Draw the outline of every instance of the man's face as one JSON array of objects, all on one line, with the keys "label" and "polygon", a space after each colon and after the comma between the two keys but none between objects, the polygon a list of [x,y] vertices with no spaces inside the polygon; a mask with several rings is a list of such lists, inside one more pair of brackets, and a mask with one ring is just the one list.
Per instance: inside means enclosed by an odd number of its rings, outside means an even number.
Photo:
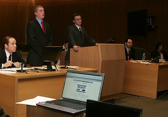
[{"label": "man's face", "polygon": [[163,49],[163,45],[160,45],[159,48],[160,51],[164,50]]},{"label": "man's face", "polygon": [[133,44],[131,39],[128,39],[127,43],[126,41],[125,44],[127,48],[131,48]]},{"label": "man's face", "polygon": [[73,21],[75,25],[76,24],[77,26],[81,26],[82,22],[82,20],[81,16],[75,16]]},{"label": "man's face", "polygon": [[7,44],[5,44],[5,50],[9,52],[11,55],[11,53],[16,51],[17,45],[16,44],[16,40],[14,38],[10,38],[9,41],[9,43]]},{"label": "man's face", "polygon": [[68,48],[68,43],[64,43],[64,46],[67,50]]},{"label": "man's face", "polygon": [[43,20],[45,16],[44,8],[42,7],[37,7],[37,9],[34,13],[36,17],[37,18],[41,20]]}]

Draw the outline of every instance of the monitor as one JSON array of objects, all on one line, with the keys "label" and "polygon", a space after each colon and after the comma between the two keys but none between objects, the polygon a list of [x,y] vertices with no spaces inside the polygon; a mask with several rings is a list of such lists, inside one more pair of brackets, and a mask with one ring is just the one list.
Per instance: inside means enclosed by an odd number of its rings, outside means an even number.
[{"label": "monitor", "polygon": [[[57,63],[58,59],[59,60],[62,50],[62,46],[46,46],[43,53],[40,63],[40,65],[45,65],[43,64],[47,65],[47,69],[49,70],[50,69],[51,70],[52,69],[51,66],[51,62],[54,62],[54,64]],[[48,68],[49,67],[51,68]]]},{"label": "monitor", "polygon": [[146,9],[144,10],[130,12],[129,11],[127,17],[128,15],[128,18],[127,31],[128,35],[139,36],[146,36],[147,34],[147,11]]},{"label": "monitor", "polygon": [[89,100],[87,100],[86,113],[86,117],[142,117],[142,109],[135,108],[131,107],[121,106],[110,103],[97,101]]}]

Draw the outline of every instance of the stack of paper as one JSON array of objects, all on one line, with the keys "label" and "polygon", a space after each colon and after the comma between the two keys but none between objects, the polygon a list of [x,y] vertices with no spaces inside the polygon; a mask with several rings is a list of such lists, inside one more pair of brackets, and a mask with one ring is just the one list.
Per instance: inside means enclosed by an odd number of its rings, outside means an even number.
[{"label": "stack of paper", "polygon": [[36,106],[37,103],[49,101],[54,100],[56,99],[40,96],[38,96],[32,99],[28,99],[20,102],[16,102],[16,104],[22,104],[29,105]]}]

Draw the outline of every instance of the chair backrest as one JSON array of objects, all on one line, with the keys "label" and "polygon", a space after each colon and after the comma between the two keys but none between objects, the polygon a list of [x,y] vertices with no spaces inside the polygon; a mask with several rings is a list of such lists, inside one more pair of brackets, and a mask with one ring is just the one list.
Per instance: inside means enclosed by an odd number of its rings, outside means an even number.
[{"label": "chair backrest", "polygon": [[135,60],[142,60],[142,56],[144,52],[145,54],[145,49],[144,48],[134,47],[135,51]]},{"label": "chair backrest", "polygon": [[0,117],[11,117],[9,115],[5,114],[5,113],[1,107],[0,108]]}]

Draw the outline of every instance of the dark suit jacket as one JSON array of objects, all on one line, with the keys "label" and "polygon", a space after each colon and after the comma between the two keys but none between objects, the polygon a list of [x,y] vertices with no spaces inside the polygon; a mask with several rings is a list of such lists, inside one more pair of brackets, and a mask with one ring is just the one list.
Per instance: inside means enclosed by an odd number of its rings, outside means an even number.
[{"label": "dark suit jacket", "polygon": [[130,56],[128,55],[126,47],[125,49],[126,61],[128,57],[129,56],[129,60],[133,59],[134,61],[135,59],[135,49],[133,48],[131,48],[131,52]]},{"label": "dark suit jacket", "polygon": [[[151,58],[155,59],[153,58],[160,56],[160,52],[159,54],[158,50],[154,50],[156,51],[152,51],[151,54]],[[160,51],[163,53],[163,57],[167,62],[168,58],[167,53],[165,51]]]},{"label": "dark suit jacket", "polygon": [[95,45],[96,44],[95,40],[94,40],[90,37],[88,35],[86,31],[83,27],[81,27],[82,31],[82,37],[78,29],[75,25],[71,25],[73,26],[69,26],[67,30],[69,43],[68,47],[68,51],[66,56],[66,60],[68,60],[69,62],[70,56],[70,48],[73,48],[74,45],[82,47],[84,46],[84,41],[86,41],[90,43],[91,45]]},{"label": "dark suit jacket", "polygon": [[[24,60],[22,58],[21,53],[20,55],[19,51],[15,51],[17,52],[13,52],[12,55],[12,62],[23,62],[21,63],[26,64]],[[7,57],[4,49],[2,47],[0,50],[0,68],[2,68],[2,64],[6,63],[7,62],[6,59]],[[14,65],[10,66],[13,67],[14,67]]]},{"label": "dark suit jacket", "polygon": [[27,24],[27,35],[28,41],[30,46],[28,55],[27,60],[28,64],[32,65],[30,66],[40,65],[41,57],[42,57],[45,46],[49,46],[53,45],[53,36],[52,38],[50,27],[48,23],[46,22],[44,22],[45,33],[44,34],[40,25],[36,19],[34,19],[34,20]]}]

